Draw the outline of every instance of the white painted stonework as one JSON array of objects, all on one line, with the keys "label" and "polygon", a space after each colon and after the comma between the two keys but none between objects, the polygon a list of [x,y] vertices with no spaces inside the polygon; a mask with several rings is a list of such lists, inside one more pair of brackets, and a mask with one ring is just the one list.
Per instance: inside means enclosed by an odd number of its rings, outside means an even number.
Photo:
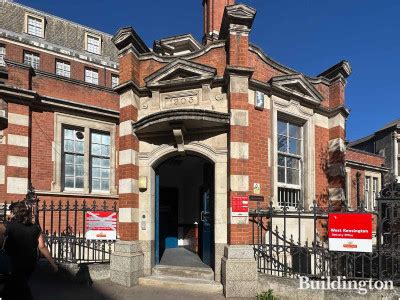
[{"label": "white painted stonework", "polygon": [[28,179],[27,178],[7,177],[7,193],[10,194],[16,194],[25,195],[27,192],[28,183]]},{"label": "white painted stonework", "polygon": [[119,194],[123,194],[138,193],[138,184],[137,180],[130,178],[126,179],[120,179],[119,182]]},{"label": "white painted stonework", "polygon": [[16,135],[12,134],[8,134],[8,145],[11,145],[23,147],[28,147],[29,145],[29,138],[26,136]]},{"label": "white painted stonework", "polygon": [[231,191],[240,192],[247,192],[249,189],[249,176],[247,175],[231,175],[230,178],[230,183]]},{"label": "white painted stonework", "polygon": [[0,165],[0,184],[5,184],[5,167],[4,165]]},{"label": "white painted stonework", "polygon": [[249,157],[249,144],[247,143],[235,142],[231,142],[231,157],[235,159],[243,159],[247,160]]},{"label": "white painted stonework", "polygon": [[7,159],[7,165],[12,167],[27,168],[28,168],[28,157],[16,156],[8,156]]},{"label": "white painted stonework", "polygon": [[134,134],[133,133],[132,125],[132,121],[128,120],[120,123],[119,131],[119,135],[120,137],[130,135]]},{"label": "white painted stonework", "polygon": [[136,165],[138,164],[137,159],[137,152],[131,149],[129,149],[125,150],[119,151],[119,165],[126,165],[131,164]]},{"label": "white painted stonework", "polygon": [[246,110],[242,110],[232,109],[231,112],[231,125],[242,126],[248,126],[248,111]]},{"label": "white painted stonework", "polygon": [[29,116],[23,115],[22,114],[8,113],[8,123],[10,124],[24,126],[29,126]]},{"label": "white painted stonework", "polygon": [[119,222],[126,223],[134,223],[139,222],[139,210],[136,208],[119,208]]}]

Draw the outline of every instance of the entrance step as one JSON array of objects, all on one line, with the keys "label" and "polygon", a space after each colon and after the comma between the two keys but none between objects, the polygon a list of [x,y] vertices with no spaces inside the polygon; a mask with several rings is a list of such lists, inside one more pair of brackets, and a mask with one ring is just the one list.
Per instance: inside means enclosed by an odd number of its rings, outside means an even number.
[{"label": "entrance step", "polygon": [[148,277],[139,278],[139,285],[158,287],[165,288],[169,288],[182,290],[196,292],[209,293],[222,294],[223,290],[223,285],[212,280],[201,279],[178,277],[157,275],[153,275]]},{"label": "entrance step", "polygon": [[178,277],[190,279],[190,278],[207,280],[210,281],[214,281],[214,273],[212,269],[208,267],[208,268],[187,267],[177,266],[157,265],[159,266],[154,267],[152,274],[156,276],[165,276]]}]

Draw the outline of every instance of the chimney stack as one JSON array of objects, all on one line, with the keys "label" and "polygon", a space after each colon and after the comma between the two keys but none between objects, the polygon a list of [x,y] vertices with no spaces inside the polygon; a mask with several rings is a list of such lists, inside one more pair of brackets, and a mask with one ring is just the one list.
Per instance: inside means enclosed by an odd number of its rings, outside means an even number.
[{"label": "chimney stack", "polygon": [[213,41],[218,40],[223,16],[224,12],[226,6],[234,5],[236,0],[203,0],[204,29],[203,43],[206,44]]}]

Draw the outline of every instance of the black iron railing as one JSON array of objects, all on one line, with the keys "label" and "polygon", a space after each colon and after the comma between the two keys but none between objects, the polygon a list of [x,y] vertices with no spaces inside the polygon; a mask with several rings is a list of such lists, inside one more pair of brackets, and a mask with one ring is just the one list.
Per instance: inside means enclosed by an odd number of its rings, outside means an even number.
[{"label": "black iron railing", "polygon": [[[305,276],[315,279],[323,279],[329,276],[344,276],[349,279],[358,279],[371,278],[376,279],[380,278],[378,242],[374,245],[372,253],[341,252],[329,251],[327,235],[328,212],[365,213],[370,213],[378,217],[376,212],[366,212],[363,207],[350,212],[345,205],[320,207],[315,203],[308,209],[299,206],[295,209],[286,207],[274,210],[272,202],[268,210],[256,210],[250,213],[252,226],[254,250],[259,272],[282,277],[294,277]],[[374,235],[374,240],[378,241],[379,230]]]},{"label": "black iron railing", "polygon": [[[103,201],[99,203],[94,200],[89,203],[85,200],[63,201],[40,201],[31,189],[25,200],[32,206],[33,219],[41,226],[46,242],[53,257],[57,262],[74,263],[108,263],[110,260],[110,255],[113,250],[115,241],[99,240],[90,240],[86,239],[86,213],[100,211],[117,213],[117,202]],[[0,206],[1,212],[1,221],[7,220],[9,203],[4,203]]]}]

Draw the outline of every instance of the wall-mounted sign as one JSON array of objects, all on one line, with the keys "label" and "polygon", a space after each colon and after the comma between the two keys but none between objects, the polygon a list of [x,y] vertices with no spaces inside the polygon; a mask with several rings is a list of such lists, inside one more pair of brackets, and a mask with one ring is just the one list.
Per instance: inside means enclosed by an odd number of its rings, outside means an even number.
[{"label": "wall-mounted sign", "polygon": [[117,212],[86,212],[86,233],[85,237],[89,240],[116,240]]},{"label": "wall-mounted sign", "polygon": [[264,196],[256,195],[250,195],[249,198],[250,201],[259,202],[263,202],[264,200]]},{"label": "wall-mounted sign", "polygon": [[232,200],[231,215],[233,217],[248,217],[249,215],[249,207],[248,202],[249,204],[248,197],[246,196],[233,196]]},{"label": "wall-mounted sign", "polygon": [[264,109],[264,93],[259,91],[256,91],[255,94],[255,108],[260,109]]},{"label": "wall-mounted sign", "polygon": [[372,252],[372,214],[331,213],[333,214],[329,214],[328,232],[329,240],[329,250],[332,251],[359,252]]},{"label": "wall-mounted sign", "polygon": [[253,188],[254,195],[255,194],[260,194],[261,192],[261,184],[259,183],[254,183]]}]

